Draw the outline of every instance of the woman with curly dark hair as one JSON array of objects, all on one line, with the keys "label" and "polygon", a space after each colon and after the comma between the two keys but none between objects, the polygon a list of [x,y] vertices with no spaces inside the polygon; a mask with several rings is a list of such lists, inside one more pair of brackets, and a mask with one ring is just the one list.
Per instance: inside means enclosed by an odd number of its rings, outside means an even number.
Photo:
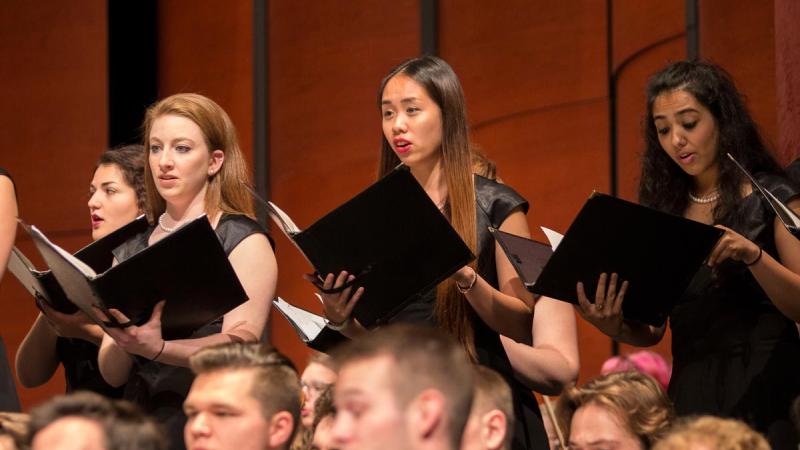
[{"label": "woman with curly dark hair", "polygon": [[[122,391],[107,384],[102,378],[97,367],[98,348],[104,332],[81,311],[68,315],[49,307],[46,302],[38,302],[42,312],[38,316],[19,347],[16,357],[17,376],[23,386],[30,388],[40,386],[52,378],[59,366],[63,364],[67,391],[89,390],[114,398],[121,397]],[[90,215],[93,240],[98,240],[130,222],[144,212],[144,149],[142,145],[129,145],[105,150],[98,160],[88,190],[89,198],[87,203]]]},{"label": "woman with curly dark hair", "polygon": [[[789,402],[800,393],[800,341],[794,323],[800,316],[800,242],[785,229],[766,202],[725,154],[730,153],[769,190],[796,211],[800,206],[799,191],[786,177],[768,150],[729,74],[709,63],[681,61],[670,65],[650,79],[647,90],[646,143],[639,192],[642,205],[715,226],[726,231],[669,316],[672,334],[673,372],[668,391],[679,414],[708,414],[740,418],[768,436],[774,448],[796,447],[788,418]],[[658,328],[623,319],[618,309],[625,290],[616,291],[616,276],[611,277],[608,284],[603,280],[595,296],[595,306],[579,308],[583,315],[602,331],[620,341],[636,345],[651,345],[662,339],[666,325]],[[588,301],[580,288],[581,301]]]}]

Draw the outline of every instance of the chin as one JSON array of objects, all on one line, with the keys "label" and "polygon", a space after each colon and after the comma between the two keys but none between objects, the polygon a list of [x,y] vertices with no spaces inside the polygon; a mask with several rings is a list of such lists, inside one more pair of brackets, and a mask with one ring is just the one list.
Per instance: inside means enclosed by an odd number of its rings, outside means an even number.
[{"label": "chin", "polygon": [[101,228],[95,229],[92,230],[91,235],[93,240],[98,240],[104,237],[108,234],[109,234],[102,226]]}]

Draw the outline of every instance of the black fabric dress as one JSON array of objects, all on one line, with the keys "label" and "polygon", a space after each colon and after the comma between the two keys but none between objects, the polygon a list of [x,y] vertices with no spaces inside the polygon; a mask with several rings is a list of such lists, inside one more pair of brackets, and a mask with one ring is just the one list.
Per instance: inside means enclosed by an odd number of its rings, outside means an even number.
[{"label": "black fabric dress", "polygon": [[122,398],[124,387],[115,388],[104,381],[97,364],[99,347],[90,342],[81,339],[58,337],[56,343],[56,352],[58,360],[63,364],[67,393],[79,390],[89,390],[114,399]]},{"label": "black fabric dress", "polygon": [[[512,444],[512,450],[534,449],[545,450],[549,448],[548,441],[536,399],[532,392],[515,378],[512,367],[498,334],[475,314],[473,322],[475,334],[475,346],[479,363],[495,370],[505,378],[512,390],[515,414],[514,433]],[[526,214],[528,209],[527,201],[507,185],[476,175],[475,178],[478,250],[477,271],[483,279],[495,288],[499,287],[496,267],[494,239],[487,227],[499,228],[514,209],[521,208]],[[434,315],[435,289],[424,296],[422,300],[409,305],[387,322],[391,323],[403,322],[436,326]]]},{"label": "black fabric dress", "polygon": [[[773,449],[797,449],[797,440],[789,420],[790,402],[800,394],[800,342],[796,325],[777,310],[745,265],[739,262],[727,261],[713,272],[704,264],[671,314],[673,369],[669,391],[679,415],[709,414],[742,419],[767,436]],[[719,222],[751,240],[776,259],[778,255],[775,244],[774,225],[775,215],[761,195],[755,192],[742,200],[737,210]],[[780,176],[758,176],[759,181],[782,201],[786,202],[800,193],[795,187]]]},{"label": "black fabric dress", "polygon": [[[170,449],[184,449],[183,430],[186,420],[182,406],[195,377],[189,368],[159,363],[136,355],[134,364],[122,397],[137,404],[164,426],[170,438]],[[215,231],[228,257],[239,243],[250,235],[258,233],[267,235],[266,230],[253,220],[243,215],[223,215],[220,219]],[[112,252],[119,263],[147,247],[149,238],[155,227],[151,226],[148,230],[132,238]],[[196,331],[188,338],[199,338],[222,332],[222,317]]]}]

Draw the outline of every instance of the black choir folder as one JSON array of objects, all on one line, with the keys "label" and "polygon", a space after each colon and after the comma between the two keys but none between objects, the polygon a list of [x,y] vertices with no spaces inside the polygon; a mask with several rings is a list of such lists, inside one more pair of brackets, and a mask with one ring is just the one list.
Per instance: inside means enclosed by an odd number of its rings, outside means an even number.
[{"label": "black choir folder", "polygon": [[524,286],[529,290],[532,288],[555,249],[563,238],[561,234],[543,227],[542,228],[551,244],[547,244],[489,227],[490,231],[511,262]]},{"label": "black choir folder", "polygon": [[[161,300],[166,300],[162,318],[162,331],[165,339],[187,338],[200,327],[213,321],[247,300],[247,296],[207,218],[203,215],[179,228],[164,238],[113,267],[99,273],[82,261],[49,241],[39,230],[32,226],[23,226],[31,235],[36,246],[69,299],[98,324],[108,327],[125,326],[114,321],[106,311],[111,308],[119,309],[135,324],[141,324],[149,319],[153,306]],[[98,308],[111,318],[111,322],[103,322],[92,308]]]},{"label": "black choir folder", "polygon": [[343,342],[349,339],[341,333],[326,326],[327,322],[325,318],[299,307],[292,305],[279,297],[273,300],[273,304],[276,308],[287,320],[304,343],[311,348],[320,352],[327,353],[334,347]]},{"label": "black choir folder", "polygon": [[[715,227],[665,213],[603,194],[593,193],[566,232],[563,239],[541,269],[541,273],[528,288],[532,293],[578,304],[576,286],[578,281],[582,281],[588,298],[593,301],[600,273],[617,273],[621,279],[630,283],[622,307],[624,317],[655,326],[664,324],[675,302],[683,293],[724,232]],[[515,252],[524,253],[524,247],[517,236]],[[543,259],[529,258],[528,263],[539,264]],[[511,256],[511,263],[517,266],[521,263]],[[521,267],[518,271],[534,271],[535,269]]]},{"label": "black choir folder", "polygon": [[[33,296],[43,299],[54,309],[63,313],[71,314],[77,311],[77,306],[69,300],[53,274],[50,270],[41,271],[37,270],[27,257],[18,249],[14,247],[8,261],[8,269]],[[95,241],[76,252],[74,256],[89,266],[96,272],[104,272],[112,266],[113,257],[112,250],[120,245],[135,235],[145,231],[149,225],[143,214],[134,220],[102,238]]]},{"label": "black choir folder", "polygon": [[300,230],[288,216],[272,203],[268,203],[269,214],[306,257],[318,274],[339,273],[342,269],[357,276],[353,287],[363,286],[366,290],[352,313],[365,328],[380,323],[409,303],[420,297],[472,260],[474,256],[406,167],[399,167],[304,230]]}]

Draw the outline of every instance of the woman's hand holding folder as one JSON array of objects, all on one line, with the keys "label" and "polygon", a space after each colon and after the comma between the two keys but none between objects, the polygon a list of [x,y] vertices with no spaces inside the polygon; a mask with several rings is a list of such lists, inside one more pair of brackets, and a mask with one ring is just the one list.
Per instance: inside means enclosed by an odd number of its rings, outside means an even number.
[{"label": "woman's hand holding folder", "polygon": [[58,311],[49,306],[46,302],[37,297],[35,300],[37,305],[42,312],[49,325],[58,336],[66,338],[75,338],[85,340],[99,346],[102,339],[103,333],[102,329],[97,325],[84,313],[80,310],[72,314],[66,314]]},{"label": "woman's hand holding folder", "polygon": [[356,320],[351,320],[353,309],[364,292],[364,287],[358,287],[354,293],[352,283],[356,277],[343,270],[338,276],[330,273],[321,281],[312,275],[305,274],[304,278],[318,288],[320,298],[323,304],[324,315],[333,328],[349,337],[364,330]]},{"label": "woman's hand holding folder", "polygon": [[[128,353],[138,355],[155,361],[162,353],[166,343],[162,336],[161,319],[165,303],[164,299],[155,305],[150,317],[147,322],[140,326],[132,325],[119,328],[106,328],[105,332],[113,339],[119,347]],[[116,309],[110,309],[109,312],[120,324],[127,324],[131,322],[123,313]],[[108,317],[99,310],[95,312],[104,320],[108,321]]]},{"label": "woman's hand holding folder", "polygon": [[582,317],[610,337],[615,338],[619,337],[622,333],[624,322],[622,311],[622,305],[628,286],[628,281],[623,281],[617,291],[619,281],[617,273],[612,273],[609,280],[606,273],[602,273],[599,278],[593,304],[589,302],[582,282],[577,283],[578,310]]},{"label": "woman's hand holding folder", "polygon": [[713,267],[723,262],[728,259],[741,262],[749,266],[753,265],[760,260],[763,250],[753,242],[731,229],[721,225],[715,225],[715,227],[724,230],[725,234],[721,237],[709,256],[706,263],[709,267]]}]

